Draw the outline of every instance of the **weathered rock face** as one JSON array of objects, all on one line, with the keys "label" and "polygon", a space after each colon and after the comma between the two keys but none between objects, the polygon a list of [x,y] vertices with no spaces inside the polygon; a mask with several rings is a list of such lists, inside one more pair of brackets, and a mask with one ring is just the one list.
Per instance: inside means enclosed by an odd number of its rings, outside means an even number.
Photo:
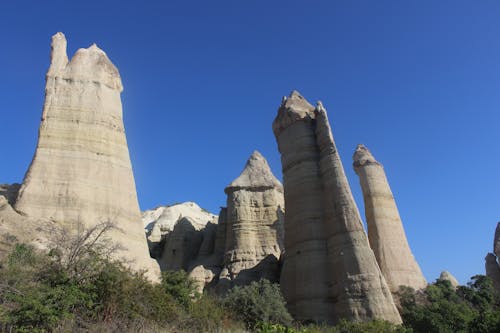
[{"label": "weathered rock face", "polygon": [[449,272],[448,271],[444,271],[440,273],[439,281],[440,280],[449,281],[452,287],[456,289],[459,285],[459,283],[457,279]]},{"label": "weathered rock face", "polygon": [[[216,223],[217,216],[206,211],[193,202],[183,202],[185,203],[176,204],[169,206],[161,206],[151,210],[148,210],[142,213],[142,221],[145,228],[150,251],[153,257],[161,261],[161,257],[167,236],[172,232],[177,224],[185,217],[189,219],[189,224],[192,224],[193,229],[198,231],[204,229],[208,222]],[[178,228],[177,233],[181,230]]]},{"label": "weathered rock face", "polygon": [[125,249],[121,255],[131,262],[132,268],[148,270],[151,278],[157,279],[159,270],[156,264],[150,259],[144,234],[140,221],[140,213],[133,174],[123,125],[120,95],[123,88],[118,70],[111,62],[103,51],[94,44],[87,49],[79,49],[69,62],[66,53],[66,39],[62,33],[58,33],[52,37],[51,63],[46,78],[45,100],[36,151],[19,193],[15,206],[17,210],[28,216],[51,219],[67,225],[81,223],[86,226],[91,226],[104,221],[112,222],[123,231],[117,231],[111,236],[112,240],[122,244]]},{"label": "weathered rock face", "polygon": [[272,173],[266,160],[259,152],[255,151],[250,157],[244,169],[238,178],[233,181],[225,190],[227,197],[227,217],[225,250],[223,267],[219,280],[227,280],[237,284],[244,284],[264,278],[277,282],[279,278],[279,260],[283,246],[283,224],[282,215],[284,204],[282,185]]},{"label": "weathered rock face", "polygon": [[368,236],[371,248],[374,252],[381,270],[392,292],[397,292],[400,286],[408,286],[417,290],[425,288],[427,283],[410,249],[398,210],[391,190],[386,177],[383,166],[377,162],[368,149],[362,145],[358,145],[353,157],[355,171],[359,177],[364,197],[366,222],[368,227]]},{"label": "weathered rock face", "polygon": [[500,265],[499,261],[500,247],[500,223],[498,223],[495,232],[493,246],[493,253],[488,253],[485,259],[485,263],[486,275],[492,279],[494,286],[498,293],[500,293]]},{"label": "weathered rock face", "polygon": [[281,287],[291,312],[296,319],[335,322],[342,318],[361,321],[377,318],[397,323],[402,322],[391,294],[370,247],[355,203],[350,190],[333,138],[325,110],[320,102],[316,108],[309,104],[298,92],[294,91],[288,98],[284,98],[273,125],[273,129],[281,155],[284,183],[286,212],[285,217],[285,258],[281,276]]}]

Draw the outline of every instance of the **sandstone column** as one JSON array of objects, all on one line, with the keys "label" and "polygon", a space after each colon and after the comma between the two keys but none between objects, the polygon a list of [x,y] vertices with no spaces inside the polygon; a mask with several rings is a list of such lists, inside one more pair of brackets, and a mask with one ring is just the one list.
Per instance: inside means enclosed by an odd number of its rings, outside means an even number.
[{"label": "sandstone column", "polygon": [[283,247],[282,234],[283,223],[280,212],[284,207],[283,190],[281,184],[272,173],[266,160],[259,152],[255,151],[248,160],[244,169],[238,178],[233,181],[225,190],[227,197],[227,213],[226,236],[224,263],[220,278],[227,279],[236,284],[244,284],[264,278],[274,281],[279,280],[279,259]]},{"label": "sandstone column", "polygon": [[359,321],[375,319],[383,319],[397,323],[401,321],[390,292],[377,264],[375,257],[369,246],[358,211],[352,196],[331,132],[325,110],[320,103],[316,108],[309,104],[298,92],[294,91],[288,98],[284,98],[273,126],[282,160],[286,208],[285,217],[285,259],[282,274],[282,289],[291,311],[296,319],[335,322],[342,318]]},{"label": "sandstone column", "polygon": [[374,252],[381,270],[392,292],[397,292],[400,286],[409,286],[416,290],[425,288],[427,283],[410,249],[399,213],[391,190],[387,180],[383,166],[377,162],[368,149],[362,145],[358,145],[353,157],[355,171],[359,177],[364,197],[366,222],[368,227],[368,236],[370,245]]},{"label": "sandstone column", "polygon": [[79,49],[69,63],[66,53],[66,38],[61,32],[52,37],[51,63],[46,78],[45,100],[36,151],[17,198],[16,209],[26,215],[39,218],[47,218],[75,228],[80,224],[89,227],[105,221],[110,221],[123,231],[112,233],[112,240],[121,244],[126,249],[120,255],[130,261],[133,268],[148,270],[151,278],[158,279],[159,268],[150,258],[143,229],[122,117],[122,108],[120,94],[123,89],[119,72],[104,52],[94,44],[86,49]]}]

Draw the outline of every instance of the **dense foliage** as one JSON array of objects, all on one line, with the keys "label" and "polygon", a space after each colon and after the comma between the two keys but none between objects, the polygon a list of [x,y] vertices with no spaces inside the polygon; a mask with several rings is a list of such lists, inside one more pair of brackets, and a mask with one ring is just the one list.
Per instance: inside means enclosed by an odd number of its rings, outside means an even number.
[{"label": "dense foliage", "polygon": [[253,328],[259,323],[267,323],[274,324],[291,325],[292,319],[286,308],[284,299],[277,284],[273,284],[266,280],[261,280],[257,282],[253,282],[247,286],[241,287],[238,286],[231,289],[224,300],[225,306],[233,311],[239,319],[245,322],[248,328]]},{"label": "dense foliage", "polygon": [[433,284],[428,286],[424,292],[417,293],[410,289],[402,288],[401,293],[402,315],[405,325],[412,328],[414,333],[453,333],[457,332],[478,333],[500,333],[500,304],[498,296],[495,292],[490,278],[477,274],[468,285],[454,289],[448,280],[438,280]]},{"label": "dense foliage", "polygon": [[154,284],[147,280],[142,273],[132,272],[123,263],[111,259],[111,253],[116,249],[111,249],[103,236],[108,226],[101,225],[59,242],[47,252],[37,251],[32,247],[22,244],[15,245],[10,255],[0,263],[0,316],[1,330],[11,332],[202,332],[212,331],[223,324],[226,329],[237,331],[241,325],[230,319],[217,300],[207,295],[197,295],[192,281],[188,279],[184,272],[164,272],[161,284]]}]

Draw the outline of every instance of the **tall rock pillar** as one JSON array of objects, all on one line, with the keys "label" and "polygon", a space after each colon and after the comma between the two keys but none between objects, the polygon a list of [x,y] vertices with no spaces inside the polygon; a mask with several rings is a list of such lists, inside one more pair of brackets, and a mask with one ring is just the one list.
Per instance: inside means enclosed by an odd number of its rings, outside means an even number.
[{"label": "tall rock pillar", "polygon": [[236,284],[244,284],[264,278],[273,281],[279,281],[279,260],[283,246],[283,227],[282,212],[284,208],[283,188],[281,184],[272,173],[266,160],[259,152],[255,151],[248,160],[244,169],[238,178],[233,181],[225,190],[227,197],[227,208],[226,241],[223,267],[220,277],[222,285],[230,281]]},{"label": "tall rock pillar", "polygon": [[115,231],[111,236],[112,241],[121,244],[125,250],[119,254],[130,262],[131,268],[148,270],[152,279],[158,279],[159,268],[150,258],[143,228],[122,117],[122,108],[120,94],[123,89],[119,72],[104,52],[94,44],[86,49],[79,49],[69,63],[66,53],[66,38],[61,32],[52,37],[51,63],[46,78],[45,98],[36,151],[17,198],[16,209],[26,215],[41,218],[48,218],[70,227],[80,224],[89,227],[105,221],[113,222],[122,231]]},{"label": "tall rock pillar", "polygon": [[378,318],[397,323],[402,322],[388,287],[370,248],[335,145],[325,110],[320,102],[316,108],[309,103],[295,90],[288,98],[284,98],[273,124],[273,128],[281,155],[283,172],[286,210],[285,215],[285,259],[282,274],[282,289],[290,310],[296,319],[335,322],[342,318],[358,321],[364,321]]},{"label": "tall rock pillar", "polygon": [[493,253],[488,253],[485,259],[485,263],[486,275],[491,278],[496,291],[500,294],[500,266],[499,262],[500,252],[500,221],[497,225],[495,232],[493,246]]},{"label": "tall rock pillar", "polygon": [[397,292],[400,286],[408,286],[417,290],[425,288],[427,283],[410,249],[399,213],[383,167],[372,155],[364,145],[358,145],[353,157],[355,170],[359,178],[364,198],[365,208],[365,215],[368,228],[368,238],[376,257],[380,268],[392,292]]}]

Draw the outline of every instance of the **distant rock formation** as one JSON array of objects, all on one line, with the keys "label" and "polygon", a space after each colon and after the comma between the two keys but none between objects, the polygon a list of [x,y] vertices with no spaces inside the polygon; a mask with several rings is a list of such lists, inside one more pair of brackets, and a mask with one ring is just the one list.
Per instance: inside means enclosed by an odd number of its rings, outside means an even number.
[{"label": "distant rock formation", "polygon": [[498,293],[500,293],[500,265],[499,261],[500,253],[500,221],[497,225],[495,232],[493,244],[493,253],[488,253],[485,259],[485,263],[486,275],[492,279],[494,286]]},{"label": "distant rock formation", "polygon": [[459,286],[459,282],[458,281],[450,272],[446,271],[442,271],[440,274],[439,280],[448,281],[450,282],[451,286],[455,289]]},{"label": "distant rock formation", "polygon": [[427,283],[410,249],[399,213],[383,167],[372,155],[364,145],[358,145],[353,157],[355,171],[359,177],[364,199],[365,215],[368,228],[368,236],[371,247],[376,257],[380,268],[392,292],[396,293],[400,286],[409,286],[416,290],[425,288]]},{"label": "distant rock formation", "polygon": [[259,152],[255,151],[248,160],[244,169],[238,178],[233,181],[225,190],[227,197],[227,211],[226,240],[223,267],[218,283],[227,283],[221,280],[231,281],[236,284],[244,284],[264,278],[274,282],[279,282],[279,261],[283,246],[283,220],[284,202],[282,185],[272,173],[266,160]]},{"label": "distant rock formation", "polygon": [[114,223],[121,231],[115,231],[110,238],[124,247],[124,251],[119,255],[128,260],[133,269],[146,269],[153,280],[158,280],[159,268],[149,256],[145,237],[140,221],[140,213],[122,117],[120,94],[123,89],[119,72],[103,51],[94,44],[86,49],[79,49],[69,62],[66,52],[66,39],[62,33],[57,33],[52,38],[51,62],[46,78],[45,101],[39,130],[38,143],[32,162],[26,174],[15,205],[16,210],[30,217],[45,218],[68,226],[80,224],[89,227],[105,221]]},{"label": "distant rock formation", "polygon": [[[193,202],[185,202],[168,206],[161,206],[151,210],[148,210],[142,213],[142,221],[145,228],[149,247],[152,256],[158,260],[162,264],[167,262],[172,259],[162,258],[163,249],[168,241],[167,240],[168,235],[172,233],[179,222],[185,217],[188,221],[183,221],[183,225],[190,224],[193,230],[199,231],[205,228],[208,223],[217,223],[217,216],[203,209]],[[176,233],[180,232],[181,228],[177,227]],[[177,252],[177,256],[181,255],[181,252]]]},{"label": "distant rock formation", "polygon": [[307,102],[298,92],[294,91],[288,98],[284,98],[273,123],[273,130],[277,140],[282,162],[286,208],[285,219],[285,257],[281,277],[281,286],[290,311],[296,319],[335,322],[342,318],[358,321],[364,321],[378,318],[400,324],[401,320],[390,291],[379,268],[374,254],[369,245],[358,210],[353,198],[334,142],[326,112],[320,102],[315,108]]}]

